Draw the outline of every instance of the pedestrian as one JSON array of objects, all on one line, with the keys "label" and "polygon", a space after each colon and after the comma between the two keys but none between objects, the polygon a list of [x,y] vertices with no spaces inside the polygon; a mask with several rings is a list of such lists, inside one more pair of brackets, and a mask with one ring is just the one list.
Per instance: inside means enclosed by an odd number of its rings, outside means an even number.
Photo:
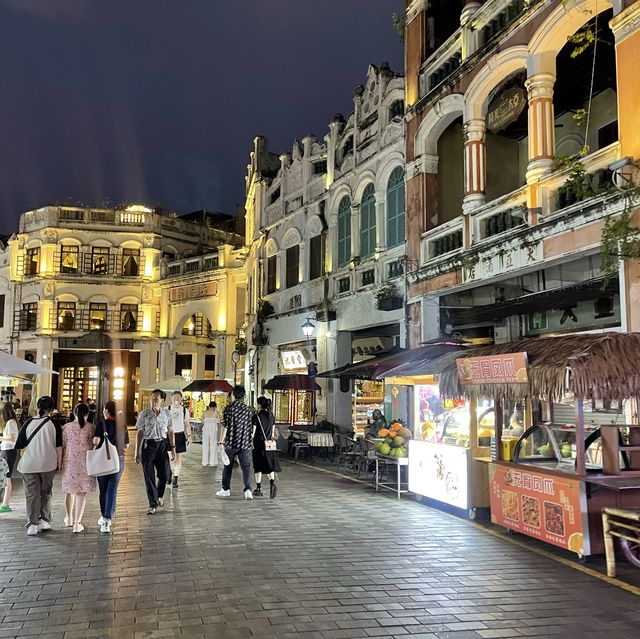
[{"label": "pedestrian", "polygon": [[0,445],[0,455],[7,463],[6,481],[2,503],[0,505],[0,512],[10,512],[12,509],[10,505],[10,501],[12,492],[12,475],[16,460],[17,454],[15,446],[19,431],[17,417],[15,413],[14,408],[10,402],[6,402],[3,406],[0,415],[2,422],[2,442]]},{"label": "pedestrian", "polygon": [[164,506],[164,496],[167,480],[167,452],[173,461],[175,456],[174,437],[171,425],[171,417],[168,410],[163,408],[162,404],[166,396],[163,390],[157,389],[151,393],[150,407],[141,411],[136,423],[137,432],[134,459],[135,463],[142,465],[149,506],[147,514],[156,514],[158,507]]},{"label": "pedestrian", "polygon": [[129,444],[129,437],[123,414],[117,412],[115,401],[110,400],[105,403],[103,414],[103,418],[96,427],[92,444],[97,448],[103,445],[105,432],[109,441],[116,447],[119,458],[119,472],[108,475],[98,477],[100,510],[102,515],[98,521],[101,533],[111,533],[112,522],[115,511],[118,486],[124,470],[125,460],[124,454]]},{"label": "pedestrian", "polygon": [[261,485],[263,472],[268,474],[270,482],[270,498],[273,499],[277,496],[276,473],[281,471],[277,450],[267,450],[267,442],[275,443],[275,418],[271,410],[271,401],[266,397],[262,396],[257,399],[258,411],[253,417],[254,426],[253,447],[253,463],[256,485],[254,496],[263,496]]},{"label": "pedestrian", "polygon": [[63,452],[62,477],[62,489],[70,498],[65,500],[66,515],[64,521],[66,527],[72,526],[72,533],[79,533],[83,531],[82,518],[85,510],[87,493],[96,492],[96,478],[88,476],[86,465],[86,452],[93,448],[92,442],[94,430],[93,424],[88,422],[89,407],[83,403],[79,403],[74,410],[75,420],[64,425],[62,430]]},{"label": "pedestrian", "polygon": [[27,525],[27,535],[32,536],[44,531],[51,529],[51,504],[53,483],[56,472],[62,465],[62,430],[59,424],[54,422],[50,416],[55,406],[54,400],[48,396],[43,396],[37,402],[38,417],[31,418],[24,423],[18,435],[15,448],[23,451],[16,468],[23,476],[23,480],[28,520]]},{"label": "pedestrian", "polygon": [[97,408],[96,404],[93,399],[88,398],[86,402],[89,409],[88,418],[87,416],[87,421],[95,425],[96,421],[97,413]]},{"label": "pedestrian", "polygon": [[379,409],[375,409],[372,413],[372,421],[365,429],[365,437],[370,438],[378,438],[378,432],[382,429],[387,428],[387,422],[383,414]]},{"label": "pedestrian", "polygon": [[229,463],[225,464],[222,477],[222,489],[215,494],[220,497],[230,497],[230,485],[234,459],[238,457],[242,471],[244,486],[244,496],[247,501],[253,499],[251,488],[249,453],[252,447],[252,443],[255,427],[252,420],[252,410],[243,402],[246,394],[244,386],[236,385],[232,392],[234,401],[227,405],[224,410],[219,444],[227,455]]},{"label": "pedestrian", "polygon": [[215,401],[211,401],[204,413],[203,418],[202,441],[202,466],[218,466],[218,429],[220,422],[220,414]]},{"label": "pedestrian", "polygon": [[192,443],[192,437],[188,411],[183,405],[183,397],[181,391],[177,390],[172,393],[172,402],[169,410],[171,418],[171,423],[174,435],[175,445],[175,459],[172,472],[173,476],[172,486],[177,489],[179,486],[179,477],[181,472],[182,460],[182,456],[187,450],[187,446]]}]

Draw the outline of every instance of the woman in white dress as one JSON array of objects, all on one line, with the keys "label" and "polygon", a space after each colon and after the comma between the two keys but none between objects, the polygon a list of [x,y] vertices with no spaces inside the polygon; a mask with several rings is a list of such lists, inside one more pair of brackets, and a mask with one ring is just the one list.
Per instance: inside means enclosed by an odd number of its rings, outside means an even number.
[{"label": "woman in white dress", "polygon": [[178,488],[182,462],[182,456],[187,450],[187,446],[192,442],[191,430],[188,411],[183,405],[183,399],[181,391],[175,391],[172,395],[172,402],[169,409],[175,440],[175,458],[173,466],[173,479],[172,488]]},{"label": "woman in white dress", "polygon": [[218,466],[218,449],[217,442],[220,419],[220,414],[215,401],[211,401],[203,416],[202,445],[202,466]]},{"label": "woman in white dress", "polygon": [[10,402],[5,402],[0,415],[3,427],[2,434],[2,442],[0,445],[0,456],[5,459],[7,466],[6,482],[4,490],[4,496],[0,508],[0,512],[10,512],[12,509],[10,505],[10,500],[12,492],[12,473],[16,462],[17,454],[15,446],[19,431],[16,414]]}]

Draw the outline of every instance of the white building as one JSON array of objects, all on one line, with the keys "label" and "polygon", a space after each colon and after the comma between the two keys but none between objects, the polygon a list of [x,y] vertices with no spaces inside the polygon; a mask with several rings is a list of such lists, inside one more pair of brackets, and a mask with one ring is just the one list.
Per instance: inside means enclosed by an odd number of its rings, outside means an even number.
[{"label": "white building", "polygon": [[[404,305],[405,283],[404,128],[404,79],[385,66],[369,68],[364,86],[358,86],[354,99],[354,112],[347,118],[336,114],[321,144],[312,135],[295,142],[291,153],[277,155],[269,151],[266,138],[256,137],[247,175],[246,234],[249,253],[247,263],[249,322],[246,328],[252,365],[246,381],[258,395],[265,381],[278,374],[315,361],[320,372],[406,344],[406,331]],[[323,391],[318,403],[318,415],[345,426],[351,423],[351,391],[340,392],[337,380],[322,381]],[[301,327],[308,317],[315,328],[314,336],[306,341]],[[304,361],[282,355],[292,351],[301,351]]]}]

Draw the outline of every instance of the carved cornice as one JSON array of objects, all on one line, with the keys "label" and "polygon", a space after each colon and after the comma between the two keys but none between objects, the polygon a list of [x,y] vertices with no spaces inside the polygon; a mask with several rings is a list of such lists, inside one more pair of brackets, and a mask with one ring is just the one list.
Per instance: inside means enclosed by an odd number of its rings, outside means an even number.
[{"label": "carved cornice", "polygon": [[637,32],[640,28],[640,2],[635,2],[632,5],[613,18],[609,23],[609,25],[615,36],[616,44],[619,44],[627,38]]}]

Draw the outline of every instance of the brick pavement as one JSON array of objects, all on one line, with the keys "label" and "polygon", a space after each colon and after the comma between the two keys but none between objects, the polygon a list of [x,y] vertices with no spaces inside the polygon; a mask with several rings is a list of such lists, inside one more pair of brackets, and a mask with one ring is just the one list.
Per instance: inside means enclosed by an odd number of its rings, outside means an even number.
[{"label": "brick pavement", "polygon": [[187,462],[183,485],[156,516],[146,516],[142,471],[127,459],[113,536],[100,535],[94,525],[99,514],[91,496],[85,517],[86,532],[76,536],[61,527],[63,511],[58,481],[55,496],[55,530],[30,539],[26,536],[21,488],[16,491],[14,512],[0,516],[0,637],[82,638],[89,637],[299,637],[320,639],[401,636],[437,639],[483,639],[515,637],[544,637],[628,639],[640,637],[640,599],[631,594],[409,500],[396,501],[389,495],[376,495],[370,487],[300,465],[284,464],[279,498],[242,501],[239,469],[235,470],[231,499],[214,498],[221,470],[203,469],[198,463],[199,448],[194,446]]}]

